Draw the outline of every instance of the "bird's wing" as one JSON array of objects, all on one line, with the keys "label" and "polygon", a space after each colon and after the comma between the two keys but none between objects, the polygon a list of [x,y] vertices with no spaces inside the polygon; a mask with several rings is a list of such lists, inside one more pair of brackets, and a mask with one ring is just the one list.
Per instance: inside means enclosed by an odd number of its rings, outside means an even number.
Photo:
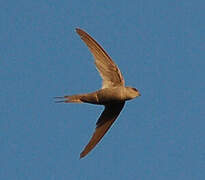
[{"label": "bird's wing", "polygon": [[103,112],[99,118],[96,124],[96,128],[94,133],[93,133],[92,137],[89,142],[81,153],[80,155],[80,159],[81,158],[87,155],[97,144],[102,138],[116,119],[120,113],[125,103],[126,102],[122,102],[120,103],[110,104],[105,106],[105,108]]},{"label": "bird's wing", "polygon": [[77,28],[76,31],[88,47],[94,57],[96,66],[103,80],[102,88],[105,88],[117,86],[124,86],[124,79],[122,75],[122,74],[117,66],[112,60],[102,47],[88,34],[84,31],[80,29]]}]

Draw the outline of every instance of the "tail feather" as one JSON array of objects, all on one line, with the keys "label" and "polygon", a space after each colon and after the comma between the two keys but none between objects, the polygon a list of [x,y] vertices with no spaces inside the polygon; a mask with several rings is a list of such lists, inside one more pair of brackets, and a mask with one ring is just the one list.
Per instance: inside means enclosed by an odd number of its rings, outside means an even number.
[{"label": "tail feather", "polygon": [[58,99],[62,99],[64,100],[54,101],[57,103],[65,102],[66,103],[83,103],[83,101],[81,101],[81,97],[84,95],[71,95],[71,96],[57,97],[54,98]]}]

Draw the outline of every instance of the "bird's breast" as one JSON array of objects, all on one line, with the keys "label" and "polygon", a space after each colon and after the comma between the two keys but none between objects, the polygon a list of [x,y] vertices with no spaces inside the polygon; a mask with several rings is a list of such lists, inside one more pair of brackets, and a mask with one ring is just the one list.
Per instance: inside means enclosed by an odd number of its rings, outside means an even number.
[{"label": "bird's breast", "polygon": [[102,89],[98,91],[97,90],[97,95],[99,104],[103,104],[115,102],[124,101],[125,99],[124,100],[123,90],[120,88],[105,88],[107,89]]}]

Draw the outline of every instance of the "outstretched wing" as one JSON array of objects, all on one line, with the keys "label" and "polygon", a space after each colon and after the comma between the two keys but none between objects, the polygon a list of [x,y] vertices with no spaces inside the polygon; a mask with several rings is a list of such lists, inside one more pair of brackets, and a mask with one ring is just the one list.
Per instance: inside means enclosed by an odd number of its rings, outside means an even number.
[{"label": "outstretched wing", "polygon": [[80,159],[81,158],[87,155],[97,144],[102,138],[116,119],[120,113],[125,103],[126,102],[121,102],[123,103],[117,103],[106,105],[104,110],[100,117],[99,118],[96,124],[97,126],[94,133],[93,133],[92,137],[89,142],[81,153],[80,155]]},{"label": "outstretched wing", "polygon": [[124,79],[122,75],[122,74],[117,66],[112,60],[102,47],[88,34],[84,31],[80,29],[77,28],[76,31],[80,36],[82,40],[83,40],[90,50],[92,54],[94,57],[96,66],[103,80],[103,83],[102,88],[112,87],[117,86],[124,86]]}]

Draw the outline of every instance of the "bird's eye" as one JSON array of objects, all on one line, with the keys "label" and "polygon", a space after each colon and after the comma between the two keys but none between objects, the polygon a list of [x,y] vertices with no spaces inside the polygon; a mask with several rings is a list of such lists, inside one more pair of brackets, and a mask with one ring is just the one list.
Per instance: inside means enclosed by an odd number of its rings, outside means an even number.
[{"label": "bird's eye", "polygon": [[139,91],[135,88],[131,88],[135,91]]}]

